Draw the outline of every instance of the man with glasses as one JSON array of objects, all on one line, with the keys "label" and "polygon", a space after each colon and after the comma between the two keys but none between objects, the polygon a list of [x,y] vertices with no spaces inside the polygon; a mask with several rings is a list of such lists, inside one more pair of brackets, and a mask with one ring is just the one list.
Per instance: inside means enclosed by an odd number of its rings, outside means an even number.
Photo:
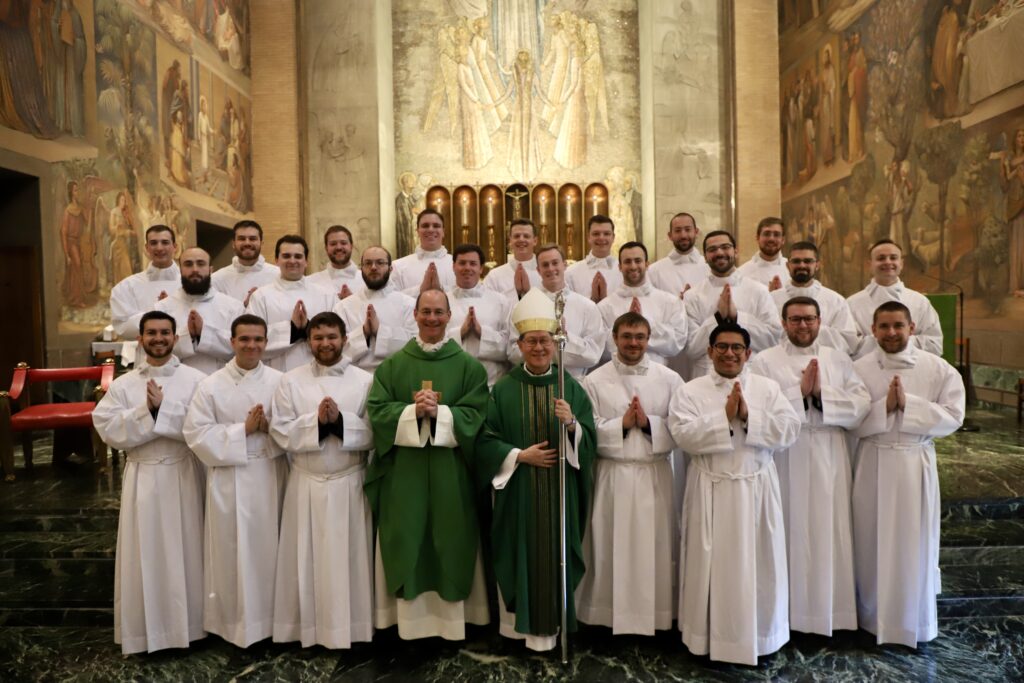
[{"label": "man with glasses", "polygon": [[799,241],[791,246],[786,264],[789,274],[788,281],[782,287],[771,292],[772,299],[781,311],[786,302],[795,297],[808,297],[816,301],[820,309],[818,343],[852,355],[859,342],[857,329],[845,298],[837,292],[824,286],[815,277],[820,270],[819,252],[817,246],[807,241]]},{"label": "man with glasses", "polygon": [[[673,489],[673,469],[668,455],[676,448],[667,423],[670,400],[683,382],[677,373],[648,358],[647,350],[652,328],[643,315],[628,310],[613,321],[612,330],[616,351],[611,361],[585,377],[583,384],[592,403],[597,432],[597,457],[594,473],[594,503],[589,525],[582,546],[587,569],[578,592],[578,617],[585,623],[610,627],[614,634],[654,635],[656,630],[671,629],[674,613],[673,589],[677,530]],[[664,293],[681,305],[676,297]]]},{"label": "man with glasses", "polygon": [[236,223],[233,228],[232,248],[234,253],[231,265],[218,269],[212,276],[212,286],[219,291],[235,298],[247,306],[250,296],[256,289],[277,279],[281,273],[276,265],[267,263],[261,253],[263,234],[260,224],[252,220],[243,220]]},{"label": "man with glasses", "polygon": [[687,292],[684,301],[689,319],[689,340],[686,351],[693,364],[691,377],[699,377],[710,371],[712,363],[703,340],[721,323],[729,322],[741,325],[749,333],[751,352],[756,353],[775,345],[781,333],[778,312],[766,287],[760,283],[739,274],[735,265],[738,252],[731,234],[724,231],[712,231],[705,236],[702,247],[711,273],[694,288]]},{"label": "man with glasses", "polygon": [[833,629],[857,630],[850,501],[852,464],[847,445],[847,431],[857,427],[869,409],[870,397],[846,353],[822,344],[819,334],[821,323],[819,303],[810,297],[795,297],[783,304],[782,321],[786,336],[780,344],[761,353],[751,363],[751,372],[776,380],[801,421],[800,436],[789,448],[775,453],[784,513],[789,562],[790,626],[792,630],[831,636]]},{"label": "man with glasses", "polygon": [[776,217],[765,217],[758,224],[756,231],[756,237],[759,249],[748,261],[738,268],[738,272],[743,276],[764,284],[771,291],[781,288],[788,277],[786,266],[787,259],[780,254],[785,242],[785,232],[783,220]]},{"label": "man with glasses", "polygon": [[391,254],[384,248],[377,245],[363,250],[361,265],[362,278],[365,285],[364,289],[347,297],[336,304],[334,310],[344,322],[347,333],[347,341],[344,351],[345,356],[358,367],[372,373],[385,359],[398,351],[415,336],[416,330],[413,314],[415,301],[412,297],[398,290],[391,280],[392,272]]},{"label": "man with glasses", "polygon": [[431,288],[446,290],[454,285],[453,260],[443,243],[445,233],[443,215],[435,209],[427,208],[418,214],[416,232],[419,244],[414,253],[401,257],[394,262],[392,275],[396,289],[412,296]]},{"label": "man with glasses", "polygon": [[799,435],[800,421],[777,382],[744,370],[750,355],[750,333],[732,321],[718,325],[709,335],[708,355],[714,367],[711,372],[679,387],[670,404],[668,423],[676,444],[691,455],[684,502],[680,573],[679,623],[684,644],[696,655],[710,655],[711,659],[754,666],[758,657],[776,651],[789,640],[787,565],[783,513],[780,503],[779,482],[773,458],[774,451],[790,446]]}]

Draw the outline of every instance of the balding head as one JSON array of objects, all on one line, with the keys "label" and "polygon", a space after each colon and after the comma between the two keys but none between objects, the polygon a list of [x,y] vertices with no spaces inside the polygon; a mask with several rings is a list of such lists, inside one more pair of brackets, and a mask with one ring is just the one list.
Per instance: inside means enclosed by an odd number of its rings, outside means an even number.
[{"label": "balding head", "polygon": [[186,293],[192,295],[204,295],[209,291],[211,282],[211,261],[209,253],[204,249],[197,247],[190,247],[184,250],[179,260],[181,275],[181,284]]}]

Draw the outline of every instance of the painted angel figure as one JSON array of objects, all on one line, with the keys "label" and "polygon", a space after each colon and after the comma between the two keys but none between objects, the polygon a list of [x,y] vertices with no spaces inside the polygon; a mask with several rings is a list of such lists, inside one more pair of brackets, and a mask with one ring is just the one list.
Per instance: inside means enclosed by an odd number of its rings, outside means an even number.
[{"label": "painted angel figure", "polygon": [[538,85],[540,79],[529,51],[524,49],[518,51],[512,70],[512,75],[505,92],[494,104],[499,105],[513,99],[508,158],[508,168],[513,177],[529,182],[533,180],[539,172],[542,164],[538,144],[538,118],[532,109],[535,95],[545,105],[549,103]]}]

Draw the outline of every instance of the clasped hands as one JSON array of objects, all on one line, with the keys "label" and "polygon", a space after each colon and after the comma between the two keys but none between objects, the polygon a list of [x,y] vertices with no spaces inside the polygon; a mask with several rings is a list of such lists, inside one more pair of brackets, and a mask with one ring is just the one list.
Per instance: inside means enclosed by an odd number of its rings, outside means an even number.
[{"label": "clasped hands", "polygon": [[416,417],[421,418],[425,417],[436,418],[438,414],[438,393],[429,389],[422,389],[413,395]]},{"label": "clasped hands", "polygon": [[890,383],[886,397],[886,409],[887,413],[891,413],[897,410],[905,410],[906,402],[906,397],[904,388],[899,375],[894,375]]},{"label": "clasped hands", "polygon": [[258,431],[266,433],[269,432],[269,424],[262,404],[258,403],[251,408],[248,412],[244,424],[245,430],[245,434],[248,435]]},{"label": "clasped hands", "polygon": [[735,382],[726,402],[725,408],[727,419],[731,423],[737,416],[742,422],[746,422],[748,418],[748,409],[741,388],[740,382]]},{"label": "clasped hands", "polygon": [[637,427],[644,429],[649,426],[649,419],[642,406],[638,396],[634,396],[629,405],[622,419],[622,425],[623,429],[630,429]]}]

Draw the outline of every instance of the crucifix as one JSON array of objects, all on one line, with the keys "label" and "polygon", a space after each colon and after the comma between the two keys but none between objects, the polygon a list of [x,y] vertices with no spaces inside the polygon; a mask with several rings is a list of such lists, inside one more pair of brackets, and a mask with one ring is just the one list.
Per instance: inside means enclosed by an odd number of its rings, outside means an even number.
[{"label": "crucifix", "polygon": [[510,191],[506,192],[506,196],[511,197],[513,201],[512,204],[512,219],[514,220],[522,217],[522,208],[521,203],[523,198],[527,196],[528,193],[520,190],[518,191]]}]

